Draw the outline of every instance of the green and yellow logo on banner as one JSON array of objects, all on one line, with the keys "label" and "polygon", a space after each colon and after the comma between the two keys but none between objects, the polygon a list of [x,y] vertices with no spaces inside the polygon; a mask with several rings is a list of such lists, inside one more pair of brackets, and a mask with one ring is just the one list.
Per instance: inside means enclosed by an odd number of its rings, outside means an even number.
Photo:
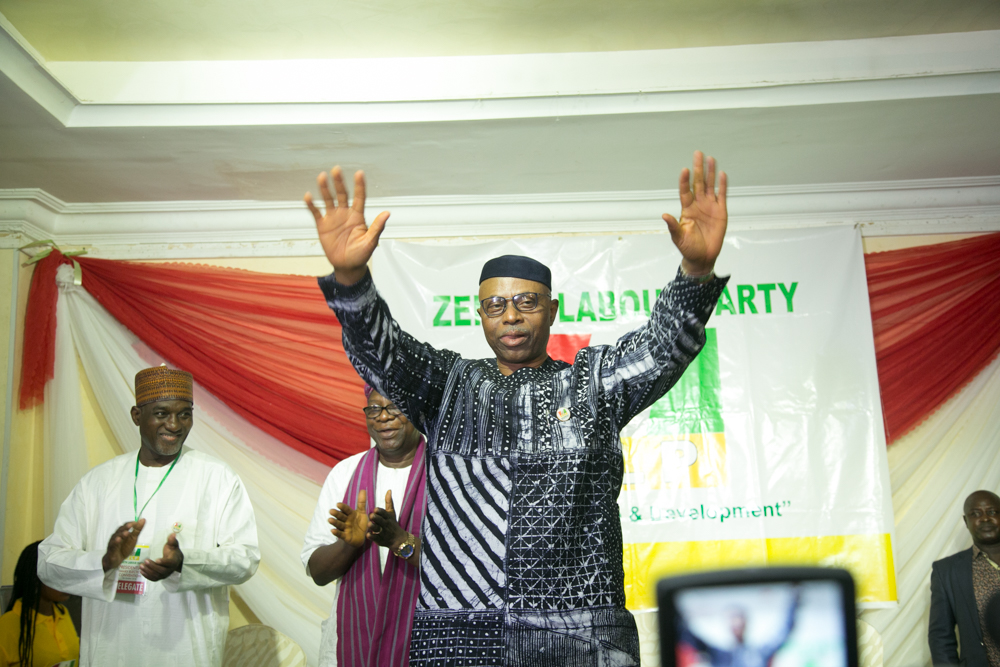
[{"label": "green and yellow logo on banner", "polygon": [[626,476],[625,490],[647,489],[702,488],[726,486],[728,482],[725,433],[721,407],[721,384],[716,329],[706,329],[706,345],[674,387],[650,408],[648,427],[641,436],[622,438]]},{"label": "green and yellow logo on banner", "polygon": [[[624,545],[625,584],[627,607],[633,610],[655,608],[655,584],[662,577],[701,570],[772,565],[818,565],[847,568],[855,578],[859,602],[885,602],[897,599],[890,537],[887,533],[789,538],[726,539],[695,541],[633,543]],[[706,345],[674,387],[651,407],[648,422],[641,435],[622,438],[626,474],[622,492],[644,492],[652,490],[699,489],[728,486],[729,474],[721,397],[721,380],[716,329],[706,329]],[[705,504],[692,505],[672,514],[669,508],[656,513],[653,506],[631,517],[635,520],[714,520],[780,517],[783,505],[706,508]]]}]

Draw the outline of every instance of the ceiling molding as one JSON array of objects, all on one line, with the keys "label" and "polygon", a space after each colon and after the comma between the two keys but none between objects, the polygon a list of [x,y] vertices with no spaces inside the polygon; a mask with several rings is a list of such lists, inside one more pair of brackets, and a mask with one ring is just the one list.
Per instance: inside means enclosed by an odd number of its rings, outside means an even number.
[{"label": "ceiling molding", "polygon": [[18,220],[8,219],[4,213],[0,213],[0,249],[16,249],[35,241],[43,240],[47,238],[44,230],[33,224],[24,220]]},{"label": "ceiling molding", "polygon": [[741,108],[778,107],[1000,93],[1000,30],[852,40],[613,52],[334,60],[158,62],[44,62],[5,19],[0,22],[0,70],[67,127],[153,127],[405,123],[583,116]]},{"label": "ceiling molding", "polygon": [[992,72],[1000,71],[1000,30],[866,39],[607,52],[326,60],[129,62],[49,62],[45,65],[84,104],[205,104],[374,103],[509,99],[646,94],[867,81]]},{"label": "ceiling molding", "polygon": [[68,204],[60,199],[39,188],[17,188],[13,189],[0,189],[0,201],[15,202],[27,201],[37,204],[54,213],[68,213],[73,204]]},{"label": "ceiling molding", "polygon": [[[0,190],[0,247],[16,247],[30,241],[49,237],[61,246],[88,246],[94,256],[121,258],[175,258],[241,256],[306,256],[320,253],[311,219],[301,202],[157,202],[65,203],[39,189]],[[735,230],[790,229],[837,224],[858,224],[865,236],[1000,231],[1000,176],[969,178],[766,187],[731,188],[729,195],[730,227]],[[663,231],[660,212],[676,208],[676,190],[520,195],[369,198],[368,211],[390,210],[392,214],[384,238],[448,238],[545,234],[612,233]]]},{"label": "ceiling molding", "polygon": [[43,59],[4,16],[0,13],[0,71],[64,125],[69,123],[73,110],[79,105],[79,101],[46,69]]},{"label": "ceiling molding", "polygon": [[801,106],[994,94],[1000,92],[1000,72],[981,72],[968,74],[934,75],[879,80],[791,84],[777,86],[665,92],[595,95],[556,95],[540,97],[432,101],[407,101],[376,103],[298,104],[123,104],[117,105],[92,104],[75,106],[66,123],[68,127],[172,127],[334,125],[443,122],[614,115],[709,110]]}]

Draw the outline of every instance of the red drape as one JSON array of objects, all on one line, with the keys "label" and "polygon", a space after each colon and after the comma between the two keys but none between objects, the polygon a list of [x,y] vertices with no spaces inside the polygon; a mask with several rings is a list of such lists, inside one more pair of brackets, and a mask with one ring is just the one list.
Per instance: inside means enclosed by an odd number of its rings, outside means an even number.
[{"label": "red drape", "polygon": [[[86,290],[151,348],[178,367],[191,371],[202,385],[253,424],[301,452],[330,465],[369,446],[360,406],[364,404],[360,381],[343,352],[339,326],[312,277],[265,274],[200,265],[131,263],[79,257]],[[1000,348],[1000,233],[956,242],[866,255],[866,262],[880,387],[888,442],[895,441],[920,422],[982,370]],[[45,382],[53,376],[56,287],[53,275],[60,264],[70,261],[55,251],[35,268],[26,319],[20,402],[22,409],[43,400]]]},{"label": "red drape", "polygon": [[[340,323],[327,307],[314,277],[266,274],[201,265],[136,263],[78,257],[83,273],[83,286],[119,321],[171,364],[193,373],[195,380],[251,423],[308,456],[329,465],[369,447],[369,439],[360,407],[364,406],[363,384],[343,352]],[[54,286],[54,270],[41,261],[37,273]],[[22,399],[40,391],[28,381],[22,383]],[[35,340],[26,319],[26,340]]]},{"label": "red drape", "polygon": [[54,376],[57,286],[55,278],[59,265],[72,262],[57,251],[53,251],[50,255],[36,263],[29,290],[28,305],[25,316],[19,407],[23,411],[44,401],[44,385]]},{"label": "red drape", "polygon": [[917,425],[979,373],[1000,352],[1000,236],[999,232],[954,242],[870,254],[865,257],[875,341],[877,366],[888,442],[892,443]]}]

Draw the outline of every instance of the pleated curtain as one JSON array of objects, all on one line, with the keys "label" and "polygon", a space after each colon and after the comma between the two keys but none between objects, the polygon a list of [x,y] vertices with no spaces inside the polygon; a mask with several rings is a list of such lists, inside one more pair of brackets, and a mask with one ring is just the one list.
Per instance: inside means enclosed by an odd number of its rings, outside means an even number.
[{"label": "pleated curtain", "polygon": [[[77,356],[118,447],[133,452],[139,444],[128,412],[134,401],[132,381],[138,369],[165,362],[195,373],[197,424],[188,443],[227,462],[244,480],[257,514],[263,561],[258,574],[238,590],[259,619],[298,641],[315,665],[321,623],[332,605],[332,589],[316,587],[305,575],[297,554],[323,479],[332,463],[370,446],[361,413],[361,383],[343,354],[339,324],[326,306],[313,278],[275,275],[189,264],[138,264],[81,257],[82,286],[75,284],[72,260],[54,252],[38,264],[29,295],[20,399],[23,408],[44,400],[46,475],[46,520],[49,528],[60,503],[87,468]],[[1000,489],[1000,365],[996,359],[1000,338],[1000,233],[954,243],[866,255],[879,376],[886,425],[896,526],[897,608],[866,611],[863,615],[882,635],[887,665],[929,664],[926,634],[930,566],[934,560],[968,547],[971,541],[961,519],[963,499],[974,489]],[[644,663],[655,664],[655,624],[648,613],[639,617]]]}]

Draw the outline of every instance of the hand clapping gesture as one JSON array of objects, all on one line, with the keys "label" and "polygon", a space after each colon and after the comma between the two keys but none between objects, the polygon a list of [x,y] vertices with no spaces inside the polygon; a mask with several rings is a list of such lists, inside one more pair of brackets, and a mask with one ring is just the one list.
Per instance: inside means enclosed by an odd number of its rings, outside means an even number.
[{"label": "hand clapping gesture", "polygon": [[391,549],[395,549],[404,542],[408,534],[398,523],[390,491],[386,493],[385,508],[376,508],[369,516],[370,526],[368,534],[369,538],[380,546]]},{"label": "hand clapping gesture", "polygon": [[376,507],[370,514],[366,514],[367,506],[367,492],[363,490],[358,493],[357,508],[352,508],[344,503],[338,503],[337,508],[330,510],[331,518],[327,520],[333,527],[331,533],[355,549],[359,549],[365,545],[368,540],[380,546],[394,550],[404,543],[409,534],[398,523],[390,490],[386,493],[386,505],[384,509]]},{"label": "hand clapping gesture", "polygon": [[359,170],[354,177],[354,202],[348,207],[348,198],[341,169],[338,165],[330,171],[336,195],[336,202],[331,194],[327,174],[323,171],[317,178],[318,186],[325,205],[325,213],[321,213],[314,203],[310,193],[305,193],[304,200],[315,220],[320,241],[326,255],[334,269],[335,280],[349,286],[364,277],[367,263],[374,251],[389,215],[387,211],[380,213],[368,228],[365,222],[364,213],[366,190],[365,174]]},{"label": "hand clapping gesture", "polygon": [[367,510],[367,494],[366,490],[360,490],[358,496],[356,509],[344,503],[337,503],[337,508],[329,510],[331,517],[327,522],[333,526],[331,533],[336,537],[342,540],[355,549],[359,549],[365,544],[370,528]]},{"label": "hand clapping gesture", "polygon": [[728,215],[726,203],[727,177],[724,172],[720,173],[718,194],[715,189],[716,165],[714,158],[709,156],[707,174],[704,168],[704,157],[701,151],[695,151],[693,178],[687,168],[682,170],[679,181],[679,192],[682,209],[679,221],[669,214],[663,214],[662,218],[666,222],[673,241],[682,255],[682,268],[687,275],[700,276],[710,274],[721,249],[727,226]]},{"label": "hand clapping gesture", "polygon": [[147,559],[140,566],[140,572],[148,581],[158,581],[169,577],[172,573],[181,569],[183,562],[183,554],[180,548],[176,533],[170,533],[162,550],[162,557],[156,560]]},{"label": "hand clapping gesture", "polygon": [[116,529],[109,540],[107,550],[102,559],[102,568],[105,573],[118,568],[124,560],[132,554],[136,546],[140,534],[145,524],[145,518],[138,521],[127,522]]}]

